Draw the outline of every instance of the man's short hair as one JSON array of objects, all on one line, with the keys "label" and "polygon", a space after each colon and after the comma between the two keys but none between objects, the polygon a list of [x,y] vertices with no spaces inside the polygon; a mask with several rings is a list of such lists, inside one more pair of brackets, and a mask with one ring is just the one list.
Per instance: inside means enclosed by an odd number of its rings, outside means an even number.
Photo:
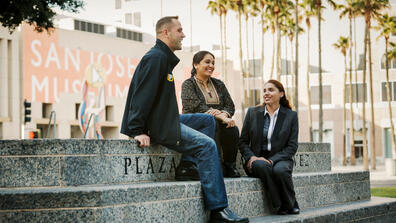
[{"label": "man's short hair", "polygon": [[164,17],[158,20],[156,24],[156,33],[157,35],[161,33],[161,32],[165,25],[166,26],[167,26],[171,24],[173,19],[178,19],[178,16],[167,16],[165,17]]}]

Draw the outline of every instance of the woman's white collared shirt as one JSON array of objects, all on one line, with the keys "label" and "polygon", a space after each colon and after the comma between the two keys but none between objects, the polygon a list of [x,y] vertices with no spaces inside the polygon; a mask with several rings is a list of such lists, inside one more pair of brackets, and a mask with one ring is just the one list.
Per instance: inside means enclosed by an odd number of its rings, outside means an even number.
[{"label": "woman's white collared shirt", "polygon": [[272,116],[271,116],[269,112],[267,111],[266,106],[264,106],[265,108],[264,119],[266,115],[268,112],[268,114],[270,118],[270,124],[268,129],[267,140],[268,143],[267,148],[268,151],[271,151],[271,137],[274,130],[275,125],[277,120],[278,113],[280,108],[280,106],[278,107]]}]

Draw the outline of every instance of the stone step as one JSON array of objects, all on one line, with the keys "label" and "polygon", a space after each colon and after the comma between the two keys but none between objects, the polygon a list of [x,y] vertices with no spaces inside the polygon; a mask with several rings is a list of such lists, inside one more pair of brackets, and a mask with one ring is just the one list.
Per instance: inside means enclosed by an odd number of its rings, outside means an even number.
[{"label": "stone step", "polygon": [[330,223],[344,222],[342,223],[353,222],[367,222],[374,223],[372,222],[385,223],[394,223],[396,218],[396,199],[392,198],[375,197],[371,197],[371,200],[351,202],[323,207],[306,209],[301,211],[300,215],[273,215],[253,218],[249,219],[251,223],[265,223],[269,222],[274,223],[300,223],[307,222]]},{"label": "stone step", "polygon": [[[173,180],[175,168],[180,158],[180,154],[159,145],[155,145],[148,148],[139,148],[134,140],[104,140],[82,139],[36,139],[34,140],[0,140],[0,184],[0,188],[47,187],[57,187],[104,184],[127,184],[136,182],[159,181]],[[298,151],[295,157],[296,165],[294,169],[294,173],[305,172],[322,172],[331,170],[330,144],[300,143]],[[241,159],[237,159],[241,174],[245,172],[241,168]]]},{"label": "stone step", "polygon": [[[19,189],[13,188],[6,188],[0,189],[0,222],[126,222],[205,222],[206,217],[202,199],[201,185],[197,180],[188,182],[161,182],[139,183],[120,185],[106,185],[88,186],[23,188]],[[332,205],[348,202],[366,200],[370,199],[370,189],[369,174],[366,170],[357,172],[296,173],[293,177],[297,199],[302,209]],[[242,216],[256,217],[270,214],[260,179],[243,177],[234,179],[229,178],[225,179],[230,208]]]}]

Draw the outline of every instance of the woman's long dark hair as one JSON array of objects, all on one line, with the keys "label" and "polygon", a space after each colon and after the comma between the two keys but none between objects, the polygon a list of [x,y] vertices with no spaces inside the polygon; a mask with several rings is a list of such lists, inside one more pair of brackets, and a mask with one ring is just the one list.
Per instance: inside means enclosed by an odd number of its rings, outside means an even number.
[{"label": "woman's long dark hair", "polygon": [[194,66],[195,65],[200,63],[207,54],[210,54],[215,60],[215,56],[213,54],[208,51],[200,51],[196,53],[193,57],[192,68],[191,73],[191,77],[194,77],[196,74],[196,70]]},{"label": "woman's long dark hair", "polygon": [[269,80],[265,83],[270,83],[274,85],[279,91],[284,93],[284,96],[280,98],[280,105],[281,105],[287,108],[292,109],[292,108],[287,98],[286,97],[286,93],[283,86],[281,82],[280,82],[276,80],[272,79],[270,80]]}]

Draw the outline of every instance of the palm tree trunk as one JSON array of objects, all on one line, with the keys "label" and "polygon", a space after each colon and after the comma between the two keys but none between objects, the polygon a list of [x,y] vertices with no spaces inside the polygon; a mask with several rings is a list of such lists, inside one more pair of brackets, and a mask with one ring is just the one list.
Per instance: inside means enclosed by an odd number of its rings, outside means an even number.
[{"label": "palm tree trunk", "polygon": [[250,73],[249,56],[249,49],[248,32],[248,18],[245,19],[246,29],[246,33],[245,31],[246,37],[246,65],[245,69],[247,84],[247,90],[248,106],[252,106],[251,105],[250,101],[251,103],[250,86]]},{"label": "palm tree trunk", "polygon": [[346,55],[344,55],[344,65],[345,69],[344,74],[344,89],[343,94],[344,92],[343,105],[343,155],[344,153],[343,163],[344,167],[346,164],[346,130],[347,132],[346,124],[347,120],[346,119],[346,93],[347,95],[346,90],[347,68]]},{"label": "palm tree trunk", "polygon": [[286,37],[287,39],[286,35],[284,38],[285,50],[285,58],[286,62],[285,71],[285,75],[284,75],[286,78],[286,87],[285,92],[286,90],[286,96],[289,100],[290,101],[291,96],[292,96],[290,92],[289,82],[289,78],[288,76],[289,72],[288,61],[287,44],[287,40]]},{"label": "palm tree trunk", "polygon": [[311,99],[310,80],[310,28],[308,28],[307,35],[307,70],[306,77],[307,91],[308,109],[308,113],[309,131],[309,141],[312,142],[313,140],[312,118]]},{"label": "palm tree trunk", "polygon": [[189,3],[190,7],[190,28],[191,26],[190,33],[190,52],[193,52],[193,43],[192,39],[193,37],[192,30],[193,32],[192,26],[193,28],[192,23],[192,0],[190,0],[190,5]]},{"label": "palm tree trunk", "polygon": [[[393,118],[392,112],[391,101],[390,87],[389,76],[389,67],[388,48],[388,40],[389,39],[385,38],[385,42],[386,46],[385,45],[386,64],[386,85],[387,97],[389,114],[389,118],[391,127],[392,147],[392,154],[394,154],[395,153],[396,145],[395,131],[393,122],[392,118]],[[393,157],[394,159],[394,156]]]},{"label": "palm tree trunk", "polygon": [[[264,27],[265,29],[264,20],[264,16],[265,15],[261,14],[261,25],[262,37],[261,54],[261,65],[262,69],[261,86],[261,94],[263,93],[263,89],[265,81],[265,69],[264,65],[265,61],[265,56],[264,45],[265,41],[264,36],[265,36]],[[263,103],[263,97],[260,97],[261,103]]]},{"label": "palm tree trunk", "polygon": [[319,142],[323,142],[323,101],[322,94],[323,96],[322,85],[322,59],[321,52],[322,54],[321,41],[321,0],[317,0],[318,18],[318,49],[319,53],[318,57],[319,61]]},{"label": "palm tree trunk", "polygon": [[[354,40],[354,44],[351,46],[354,46],[355,65],[355,80],[356,84],[358,82],[358,78],[357,74],[358,66],[357,47],[357,42],[356,38],[357,34],[356,29],[356,19],[357,18],[353,17],[354,23],[354,35],[353,33]],[[356,122],[358,122],[359,118],[359,112],[358,103],[355,103],[356,109],[356,111],[358,115],[356,117]],[[359,98],[359,94],[357,86],[355,89],[355,93],[356,95],[355,97],[356,99]]]},{"label": "palm tree trunk", "polygon": [[374,109],[373,90],[372,66],[372,62],[371,43],[370,31],[371,27],[370,22],[369,20],[368,29],[368,46],[369,68],[370,88],[370,92],[371,112],[371,167],[374,171],[376,168],[376,160],[375,147],[376,149],[375,143],[376,139],[375,138],[375,130],[376,124],[375,126]]},{"label": "palm tree trunk", "polygon": [[278,15],[277,13],[275,17],[275,21],[277,36],[276,59],[276,78],[279,82],[280,81],[281,67],[280,62],[281,64],[281,31],[279,25],[279,20]]},{"label": "palm tree trunk", "polygon": [[[365,109],[366,101],[366,60],[367,50],[367,46],[368,38],[367,40],[368,30],[368,26],[366,22],[365,30],[364,49],[364,53],[363,72],[363,104],[362,102],[363,108],[362,107],[363,113],[363,118],[362,116],[363,124],[362,130],[363,134],[363,161],[364,169],[366,170],[370,169],[368,167],[368,153],[367,142],[366,123],[366,107]],[[354,166],[357,163],[353,163]]]},{"label": "palm tree trunk", "polygon": [[290,71],[292,79],[292,90],[291,95],[294,97],[291,97],[291,99],[293,102],[293,106],[296,110],[296,104],[297,100],[296,99],[296,95],[294,94],[296,87],[295,82],[296,84],[295,79],[295,73],[293,73],[294,63],[294,57],[293,44],[291,39],[290,43],[291,53],[291,62]]},{"label": "palm tree trunk", "polygon": [[227,49],[226,32],[226,12],[223,16],[223,29],[224,33],[223,37],[224,45],[223,43],[224,57],[224,65],[225,67],[224,72],[225,82],[227,83],[228,78],[227,71]]},{"label": "palm tree trunk", "polygon": [[[245,91],[245,75],[243,63],[243,59],[242,44],[242,35],[241,20],[242,14],[240,8],[238,11],[238,16],[239,34],[239,51],[240,67],[242,74],[242,78],[243,88],[242,86],[243,93],[243,97],[244,97],[246,92]],[[245,103],[243,103],[242,104],[242,109],[244,113],[245,104],[246,104],[245,97],[244,99]]]},{"label": "palm tree trunk", "polygon": [[[351,139],[351,143],[350,141],[351,148],[354,148],[355,147],[354,142],[355,137],[354,124],[354,118],[353,101],[352,74],[352,21],[351,17],[349,17],[350,27],[349,31],[350,37],[350,49],[349,47],[350,64],[349,73],[350,73],[349,77],[350,87],[349,91],[350,105],[350,116],[351,118],[350,123]],[[346,157],[346,149],[344,152],[344,160],[343,162],[345,166],[347,164]]]},{"label": "palm tree trunk", "polygon": [[298,0],[296,0],[295,11],[296,22],[295,41],[295,66],[294,64],[295,72],[295,84],[294,82],[295,90],[295,94],[294,92],[295,97],[295,101],[294,106],[295,106],[295,110],[297,113],[298,114],[299,107],[298,104],[299,103],[298,100],[298,34],[299,36],[298,30],[299,32],[298,23]]},{"label": "palm tree trunk", "polygon": [[272,54],[271,69],[270,75],[270,79],[273,79],[274,73],[275,56],[275,50],[276,46],[274,45],[276,45],[275,38],[275,32],[271,33],[273,34],[273,43]]},{"label": "palm tree trunk", "polygon": [[220,26],[220,35],[221,43],[220,45],[221,49],[222,65],[222,71],[221,76],[222,76],[225,83],[227,83],[226,80],[225,71],[226,67],[225,69],[224,55],[224,51],[223,38],[223,19],[222,14],[219,14]]}]

